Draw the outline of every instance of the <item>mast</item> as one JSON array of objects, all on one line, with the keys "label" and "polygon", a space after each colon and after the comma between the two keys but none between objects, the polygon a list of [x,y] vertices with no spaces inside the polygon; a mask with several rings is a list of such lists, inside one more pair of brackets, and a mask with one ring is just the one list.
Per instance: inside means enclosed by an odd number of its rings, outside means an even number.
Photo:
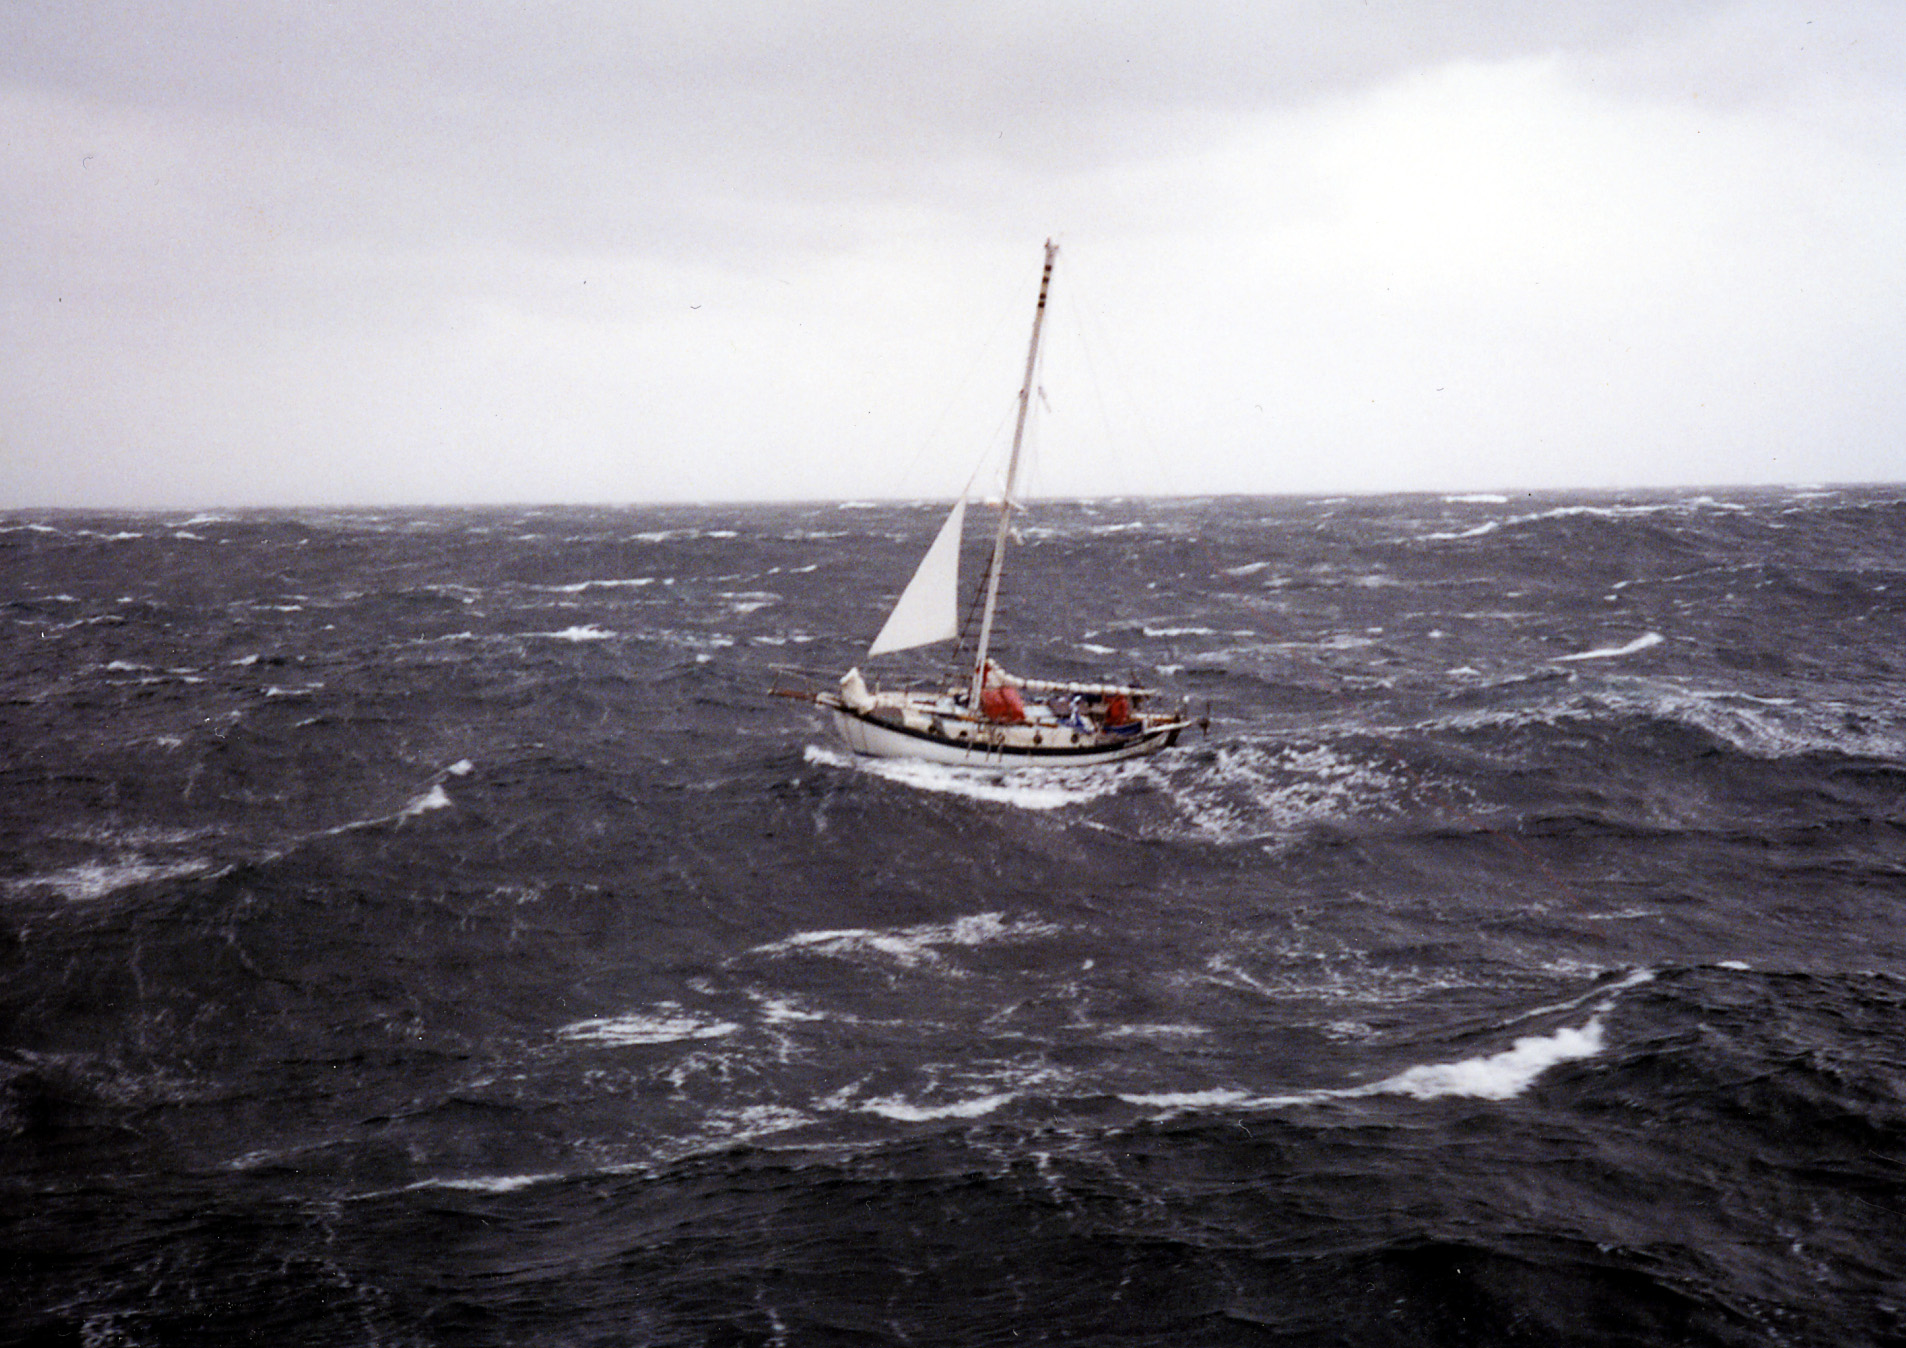
[{"label": "mast", "polygon": [[1050,238],[1045,244],[1044,264],[1018,408],[1014,433],[989,572],[986,596],[969,695],[969,708],[975,715],[979,712],[990,639],[1008,534],[1022,444],[1029,411],[1037,358],[1050,281],[1058,247]]}]

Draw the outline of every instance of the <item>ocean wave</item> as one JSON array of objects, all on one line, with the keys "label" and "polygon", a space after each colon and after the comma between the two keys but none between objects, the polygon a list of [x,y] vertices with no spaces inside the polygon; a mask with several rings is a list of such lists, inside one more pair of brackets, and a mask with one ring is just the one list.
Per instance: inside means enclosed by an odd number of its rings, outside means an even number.
[{"label": "ocean wave", "polygon": [[455,1178],[428,1178],[405,1186],[407,1191],[439,1189],[443,1190],[495,1194],[513,1193],[534,1186],[563,1180],[570,1177],[563,1172],[540,1172],[526,1174],[479,1176]]},{"label": "ocean wave", "polygon": [[442,783],[435,783],[426,792],[408,802],[397,816],[400,820],[414,817],[437,810],[452,808],[454,803],[443,788]]},{"label": "ocean wave", "polygon": [[676,1003],[664,1002],[646,1010],[626,1013],[618,1016],[588,1019],[563,1026],[555,1032],[557,1038],[609,1047],[622,1047],[718,1038],[734,1034],[742,1028],[738,1023],[701,1016],[686,1011]]},{"label": "ocean wave", "polygon": [[1422,536],[1425,541],[1454,541],[1482,537],[1498,531],[1504,524],[1500,521],[1488,521],[1465,530],[1436,532],[1426,534]]},{"label": "ocean wave", "polygon": [[1054,924],[1030,919],[1013,920],[996,911],[965,916],[948,923],[918,925],[904,928],[823,930],[799,933],[750,948],[748,955],[816,954],[836,958],[861,958],[874,955],[908,967],[937,962],[943,947],[977,947],[996,943],[1046,938],[1063,930]]},{"label": "ocean wave", "polygon": [[7,888],[16,892],[49,890],[71,901],[94,901],[128,888],[154,882],[207,876],[218,868],[218,863],[205,859],[161,861],[134,856],[109,861],[101,860],[83,862],[59,870],[6,881]]},{"label": "ocean wave", "polygon": [[[1736,514],[1748,508],[1708,496],[1696,496],[1670,501],[1638,502],[1618,502],[1605,505],[1574,504],[1510,515],[1486,521],[1465,529],[1438,531],[1417,535],[1419,541],[1456,541],[1474,539],[1525,526],[1579,519],[1621,521],[1664,515],[1686,516],[1706,512]],[[1447,501],[1480,504],[1508,504],[1507,498],[1478,495],[1467,497],[1443,498]]]},{"label": "ocean wave", "polygon": [[[799,507],[372,513],[204,526],[214,543],[175,549],[163,517],[59,516],[60,524],[149,534],[122,542],[11,532],[10,664],[0,692],[17,751],[6,783],[0,1132],[21,1190],[15,1245],[57,1227],[60,1258],[22,1264],[9,1313],[36,1340],[159,1339],[212,1305],[233,1338],[295,1322],[325,1341],[407,1341],[435,1329],[531,1340],[553,1323],[656,1342],[801,1340],[846,1324],[895,1341],[1007,1341],[1032,1306],[1055,1339],[1184,1342],[1254,1333],[1378,1339],[1409,1323],[1550,1341],[1887,1341],[1885,1207],[1897,1208],[1902,960],[1893,900],[1901,872],[1906,507],[1888,487],[1788,514],[1771,492],[1752,514],[1686,500],[1640,521],[1572,515],[1447,545],[1419,535],[1603,497],[1440,505],[1432,498],[1143,504],[1148,530],[1092,538],[1060,507],[1054,543],[1017,552],[998,628],[1007,664],[1024,669],[1185,666],[1163,686],[1213,700],[1217,728],[1147,760],[1049,775],[877,766],[819,748],[813,713],[767,700],[775,640],[816,633],[811,664],[842,668],[872,621],[858,576],[905,577],[928,517]],[[616,630],[611,646],[555,640],[557,623]],[[1675,962],[1648,990],[1616,991],[1652,959]],[[1179,655],[1141,630],[1201,626]],[[815,520],[853,535],[828,546],[793,538]],[[1655,649],[1558,663],[1656,633]]]},{"label": "ocean wave", "polygon": [[1244,741],[1220,745],[1194,763],[1146,763],[1147,780],[1167,795],[1184,826],[1194,835],[1229,843],[1287,835],[1321,821],[1356,816],[1384,816],[1395,812],[1412,785],[1396,769],[1329,744]]},{"label": "ocean wave", "polygon": [[1659,632],[1648,632],[1620,646],[1602,648],[1556,657],[1557,662],[1567,662],[1612,659],[1634,654],[1661,644],[1665,640]]},{"label": "ocean wave", "polygon": [[859,1107],[862,1111],[903,1122],[923,1122],[950,1119],[971,1119],[993,1113],[1016,1098],[1013,1093],[996,1093],[940,1104],[926,1104],[913,1102],[900,1097],[889,1097],[864,1100]]},{"label": "ocean wave", "polygon": [[1270,1094],[1229,1087],[1177,1092],[1121,1093],[1120,1098],[1131,1104],[1177,1112],[1196,1109],[1278,1109],[1392,1095],[1427,1100],[1455,1097],[1494,1101],[1513,1099],[1529,1090],[1540,1077],[1558,1065],[1599,1055],[1608,1047],[1605,1020],[1624,992],[1654,980],[1653,971],[1638,969],[1611,985],[1594,988],[1565,1004],[1524,1015],[1551,1014],[1592,1000],[1599,1003],[1585,1025],[1561,1027],[1548,1034],[1516,1037],[1507,1049],[1460,1060],[1419,1064],[1364,1085]]},{"label": "ocean wave", "polygon": [[1580,1028],[1562,1028],[1550,1035],[1518,1038],[1509,1049],[1495,1054],[1449,1063],[1419,1065],[1372,1085],[1340,1093],[1344,1096],[1395,1094],[1426,1100],[1455,1096],[1489,1100],[1508,1100],[1526,1091],[1542,1074],[1561,1063],[1598,1055],[1605,1047],[1603,1020],[1599,1015]]},{"label": "ocean wave", "polygon": [[592,579],[567,584],[532,587],[538,590],[551,593],[578,594],[594,589],[644,588],[658,583],[656,577],[638,577],[611,579]]},{"label": "ocean wave", "polygon": [[[1890,759],[1906,759],[1906,736],[1898,724],[1863,717],[1855,706],[1837,699],[1811,703],[1789,698],[1765,698],[1735,690],[1691,687],[1683,683],[1644,679],[1603,681],[1588,691],[1573,691],[1567,700],[1470,711],[1425,721],[1421,729],[1465,732],[1536,729],[1598,729],[1611,736],[1626,734],[1639,722],[1653,721],[1697,732],[1745,756],[1766,762],[1822,753],[1861,755]],[[1634,741],[1624,741],[1625,749],[1635,749]]]},{"label": "ocean wave", "polygon": [[1325,952],[1281,950],[1274,973],[1246,968],[1247,954],[1231,951],[1208,958],[1203,976],[1215,985],[1245,991],[1257,997],[1284,1002],[1324,1002],[1334,1009],[1343,1005],[1388,1006],[1417,1002],[1436,994],[1486,985],[1476,975],[1426,968],[1374,965],[1362,951]]}]

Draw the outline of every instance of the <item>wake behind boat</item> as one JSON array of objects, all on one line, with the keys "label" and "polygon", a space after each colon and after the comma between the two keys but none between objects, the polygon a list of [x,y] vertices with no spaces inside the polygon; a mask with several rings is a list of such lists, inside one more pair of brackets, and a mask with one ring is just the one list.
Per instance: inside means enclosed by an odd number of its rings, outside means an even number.
[{"label": "wake behind boat", "polygon": [[[1134,686],[1039,679],[1010,674],[989,657],[996,607],[1057,245],[1048,241],[985,590],[979,637],[969,674],[946,689],[871,690],[857,666],[841,677],[836,690],[794,695],[826,709],[840,738],[856,753],[887,758],[912,758],[957,765],[1007,766],[1111,761],[1149,754],[1174,745],[1191,722],[1183,709],[1154,713],[1142,709],[1157,691]],[[960,638],[959,557],[966,502],[959,499],[867,653],[870,657]]]}]

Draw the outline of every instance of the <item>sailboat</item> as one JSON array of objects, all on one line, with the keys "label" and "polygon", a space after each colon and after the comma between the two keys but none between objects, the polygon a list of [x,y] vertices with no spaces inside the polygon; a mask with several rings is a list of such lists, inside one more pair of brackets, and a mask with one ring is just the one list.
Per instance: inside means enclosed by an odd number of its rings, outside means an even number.
[{"label": "sailboat", "polygon": [[[1047,680],[1010,674],[990,657],[996,607],[1011,528],[1011,517],[1057,246],[1048,240],[1003,493],[1000,499],[976,652],[960,682],[941,689],[871,690],[857,666],[841,677],[837,688],[812,694],[810,700],[827,711],[841,740],[856,754],[976,766],[1066,765],[1120,760],[1150,754],[1173,745],[1192,723],[1183,707],[1169,713],[1144,710],[1157,690],[1118,684]],[[868,651],[870,657],[959,638],[959,554],[967,500],[961,496]]]}]

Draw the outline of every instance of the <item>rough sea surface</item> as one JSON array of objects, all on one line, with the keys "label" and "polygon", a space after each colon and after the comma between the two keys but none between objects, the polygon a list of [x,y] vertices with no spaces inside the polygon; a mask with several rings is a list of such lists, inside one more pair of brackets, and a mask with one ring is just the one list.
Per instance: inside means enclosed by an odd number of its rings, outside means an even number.
[{"label": "rough sea surface", "polygon": [[1060,678],[1139,677],[1211,708],[1211,734],[1139,764],[1007,774],[854,761],[807,706],[766,696],[790,664],[833,674],[856,662],[942,516],[936,505],[9,516],[0,536],[0,1341],[68,1345],[1873,1344],[1906,1342],[1906,488],[1636,495],[1047,503],[1024,519],[1001,611],[1007,665]]}]

